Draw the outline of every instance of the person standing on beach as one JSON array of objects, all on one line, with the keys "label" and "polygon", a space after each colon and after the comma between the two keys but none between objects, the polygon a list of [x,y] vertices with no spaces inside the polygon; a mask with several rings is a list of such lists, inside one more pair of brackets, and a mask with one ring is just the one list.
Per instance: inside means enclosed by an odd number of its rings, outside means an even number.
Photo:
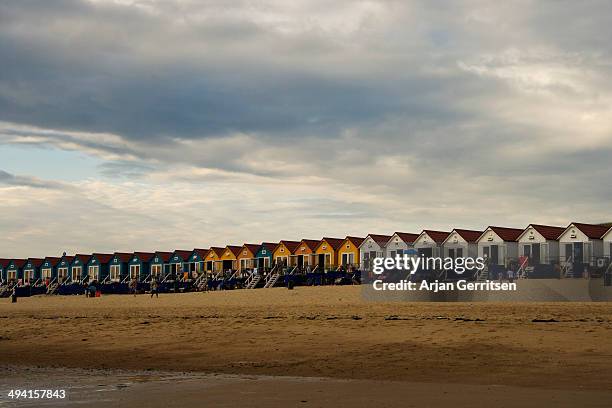
[{"label": "person standing on beach", "polygon": [[153,278],[151,282],[151,299],[155,295],[157,299],[158,297],[158,284],[156,278]]},{"label": "person standing on beach", "polygon": [[138,284],[137,279],[133,278],[130,282],[129,287],[131,293],[133,293],[134,297],[136,297],[137,289]]}]

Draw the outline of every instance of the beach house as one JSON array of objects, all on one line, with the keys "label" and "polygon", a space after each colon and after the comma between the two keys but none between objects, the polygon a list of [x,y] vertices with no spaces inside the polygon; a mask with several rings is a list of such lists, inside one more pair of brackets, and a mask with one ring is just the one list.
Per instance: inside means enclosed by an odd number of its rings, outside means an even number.
[{"label": "beach house", "polygon": [[273,263],[273,259],[274,249],[277,247],[278,243],[268,242],[263,242],[259,247],[255,255],[256,263],[255,267],[257,268],[259,272],[269,269]]},{"label": "beach house", "polygon": [[26,259],[11,259],[6,267],[6,271],[7,281],[16,281],[23,280],[24,276],[23,273],[23,269],[26,263]]},{"label": "beach house", "polygon": [[273,256],[274,264],[282,267],[285,266],[285,267],[294,266],[291,264],[292,256],[300,244],[300,241],[281,240],[273,251]]},{"label": "beach house", "polygon": [[393,258],[397,255],[402,255],[410,249],[414,249],[414,243],[419,236],[419,234],[413,233],[395,232],[388,241],[385,246],[386,256]]},{"label": "beach house", "polygon": [[108,280],[110,276],[110,267],[111,261],[114,257],[114,254],[98,253],[94,253],[89,260],[86,265],[86,272],[89,282],[95,281],[102,282]]},{"label": "beach house", "polygon": [[568,225],[558,238],[560,258],[563,268],[564,275],[570,277],[581,277],[593,271],[593,270],[604,266],[599,264],[604,257],[604,244],[603,237],[607,233],[609,228],[603,225],[579,223],[573,222]]},{"label": "beach house", "polygon": [[121,282],[125,281],[128,277],[129,269],[129,264],[132,258],[133,253],[115,252],[109,264],[109,278],[111,282]]},{"label": "beach house", "polygon": [[147,252],[134,252],[130,259],[128,264],[129,272],[129,280],[135,279],[140,282],[150,279],[151,269],[151,264],[155,256],[155,253]]},{"label": "beach house", "polygon": [[431,230],[423,230],[414,241],[414,248],[418,254],[427,257],[440,257],[443,253],[443,243],[449,235],[450,232]]},{"label": "beach house", "polygon": [[338,258],[341,266],[345,268],[359,268],[360,257],[360,253],[359,248],[363,242],[365,238],[361,237],[347,236],[343,241],[338,250]]},{"label": "beach house", "polygon": [[318,270],[325,271],[332,269],[337,269],[339,263],[337,253],[344,241],[344,238],[338,238],[324,237],[317,246],[315,250],[315,259],[318,266]]},{"label": "beach house", "polygon": [[170,267],[169,261],[173,254],[172,252],[162,251],[156,251],[154,256],[150,263],[150,271],[151,279],[162,280],[168,273],[169,275]]},{"label": "beach house", "polygon": [[257,252],[260,247],[260,244],[252,244],[244,243],[237,257],[237,263],[238,269],[241,273],[253,270],[256,266],[256,256]]},{"label": "beach house", "polygon": [[291,256],[293,259],[291,263],[292,264],[298,267],[299,271],[310,266],[312,268],[316,264],[315,257],[315,252],[320,240],[302,239],[297,247],[295,251]]},{"label": "beach house", "polygon": [[60,265],[61,259],[60,257],[46,257],[43,261],[41,268],[41,278],[43,282],[48,283],[52,282],[52,281],[57,279],[57,269]]},{"label": "beach house", "polygon": [[368,234],[359,247],[360,259],[360,264],[363,270],[371,271],[373,265],[372,263],[374,258],[379,257],[385,257],[386,253],[386,245],[392,236],[376,234]]},{"label": "beach house", "polygon": [[222,271],[221,258],[226,249],[222,247],[211,247],[208,252],[206,256],[205,267],[206,272],[214,273],[218,273]]},{"label": "beach house", "polygon": [[41,272],[40,274],[41,267],[45,259],[39,258],[28,258],[25,264],[23,269],[24,279],[24,283],[29,283],[33,284],[38,281],[41,277]]},{"label": "beach house", "polygon": [[477,241],[484,231],[469,230],[465,229],[453,229],[442,244],[444,252],[444,257],[456,259],[457,258],[476,258],[478,255],[478,246]]}]

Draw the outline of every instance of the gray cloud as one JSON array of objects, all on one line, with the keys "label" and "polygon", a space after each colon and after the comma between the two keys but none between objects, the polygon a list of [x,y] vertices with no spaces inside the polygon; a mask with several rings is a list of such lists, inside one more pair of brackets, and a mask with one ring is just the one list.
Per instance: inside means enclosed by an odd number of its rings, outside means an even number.
[{"label": "gray cloud", "polygon": [[52,181],[42,180],[35,177],[15,175],[2,170],[0,170],[0,185],[12,186],[17,187],[27,187],[43,189],[61,189],[65,187],[62,183]]}]

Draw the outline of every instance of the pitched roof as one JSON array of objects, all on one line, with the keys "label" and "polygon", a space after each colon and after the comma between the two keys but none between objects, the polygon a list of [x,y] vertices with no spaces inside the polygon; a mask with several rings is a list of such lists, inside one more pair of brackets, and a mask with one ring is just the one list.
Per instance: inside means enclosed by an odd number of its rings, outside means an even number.
[{"label": "pitched roof", "polygon": [[46,257],[45,260],[49,261],[53,266],[57,265],[61,260],[61,257]]},{"label": "pitched roof", "polygon": [[[494,232],[503,240],[512,242],[517,240],[524,230],[522,229],[504,227],[490,226],[486,229],[490,229]],[[481,236],[485,233],[483,232]]]},{"label": "pitched roof", "polygon": [[197,254],[201,259],[205,258],[208,253],[208,252],[210,249],[199,248],[195,248],[193,251],[193,253]]},{"label": "pitched roof", "polygon": [[321,241],[321,242],[325,241],[326,242],[335,250],[337,250],[341,246],[344,241],[344,239],[342,238],[336,238],[324,237]]},{"label": "pitched roof", "polygon": [[407,243],[412,243],[418,238],[420,234],[411,233],[399,232],[395,232],[394,235],[398,235],[401,240]]},{"label": "pitched roof", "polygon": [[423,230],[434,242],[438,243],[442,243],[450,234],[450,232],[439,231],[433,230]]},{"label": "pitched roof", "polygon": [[294,253],[300,243],[299,241],[293,241],[281,240],[275,249],[279,247],[282,243],[290,252],[290,253]]},{"label": "pitched roof", "polygon": [[5,268],[6,268],[11,261],[10,259],[2,258],[0,258],[0,267]]},{"label": "pitched roof", "polygon": [[221,257],[225,250],[225,248],[219,247],[211,247],[207,255],[212,251],[213,252],[218,256],[216,257]]},{"label": "pitched roof", "polygon": [[366,238],[368,237],[375,241],[378,244],[382,246],[386,245],[391,238],[391,236],[376,234],[368,234],[368,236]]},{"label": "pitched roof", "polygon": [[28,258],[27,261],[32,263],[31,264],[35,267],[39,267],[44,263],[44,259],[38,258]]},{"label": "pitched roof", "polygon": [[349,240],[354,246],[358,247],[362,244],[365,239],[364,237],[358,237],[349,236],[345,237],[345,240]]},{"label": "pitched roof", "polygon": [[173,252],[173,256],[175,254],[179,256],[184,260],[189,259],[193,251],[191,250],[176,250]]},{"label": "pitched roof", "polygon": [[240,246],[228,245],[227,244],[226,249],[228,249],[237,257],[242,249],[242,247]]},{"label": "pitched roof", "polygon": [[304,239],[302,239],[300,243],[300,244],[303,243],[312,251],[314,251],[320,242],[320,240]]},{"label": "pitched roof", "polygon": [[155,253],[145,252],[134,252],[134,254],[132,254],[142,261],[148,262],[149,261],[155,256]]},{"label": "pitched roof", "polygon": [[157,256],[160,258],[161,258],[162,262],[168,262],[170,259],[172,255],[172,252],[160,251],[156,251],[155,254]]},{"label": "pitched roof", "polygon": [[26,259],[12,259],[13,264],[18,268],[22,268],[25,264],[26,263]]},{"label": "pitched roof", "polygon": [[260,244],[250,244],[247,243],[243,244],[242,248],[246,248],[249,251],[254,255],[255,255],[261,246]]},{"label": "pitched roof", "polygon": [[573,222],[569,226],[573,225],[586,235],[588,238],[595,239],[601,239],[606,232],[608,231],[609,227],[601,225],[578,223]]},{"label": "pitched roof", "polygon": [[483,233],[483,231],[479,231],[463,229],[456,229],[452,230],[454,231],[465,240],[468,242],[476,242],[478,239]]},{"label": "pitched roof", "polygon": [[113,257],[117,257],[121,262],[128,262],[132,259],[133,255],[133,253],[129,253],[115,252]]},{"label": "pitched roof", "polygon": [[543,236],[546,240],[557,240],[560,235],[564,232],[566,228],[562,227],[543,225],[534,224],[530,224],[527,228],[532,227]]},{"label": "pitched roof", "polygon": [[114,254],[95,253],[91,255],[93,256],[91,257],[95,257],[100,263],[104,264],[110,262],[114,256]]},{"label": "pitched roof", "polygon": [[263,243],[259,246],[258,253],[260,249],[264,248],[267,250],[272,251],[276,248],[279,243],[269,242],[261,242]]}]

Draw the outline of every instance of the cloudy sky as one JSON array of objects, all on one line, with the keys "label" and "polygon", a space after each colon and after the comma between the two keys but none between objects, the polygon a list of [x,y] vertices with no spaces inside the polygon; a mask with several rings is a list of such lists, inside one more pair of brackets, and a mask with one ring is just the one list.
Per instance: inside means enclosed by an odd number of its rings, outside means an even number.
[{"label": "cloudy sky", "polygon": [[482,228],[488,224],[522,227],[531,222],[565,225],[570,221],[597,222],[612,221],[612,3],[608,1],[473,1],[440,3],[427,1],[219,0],[114,0],[1,0],[0,9],[0,257],[56,255],[62,252],[165,250],[288,239],[419,231],[424,228]]}]

